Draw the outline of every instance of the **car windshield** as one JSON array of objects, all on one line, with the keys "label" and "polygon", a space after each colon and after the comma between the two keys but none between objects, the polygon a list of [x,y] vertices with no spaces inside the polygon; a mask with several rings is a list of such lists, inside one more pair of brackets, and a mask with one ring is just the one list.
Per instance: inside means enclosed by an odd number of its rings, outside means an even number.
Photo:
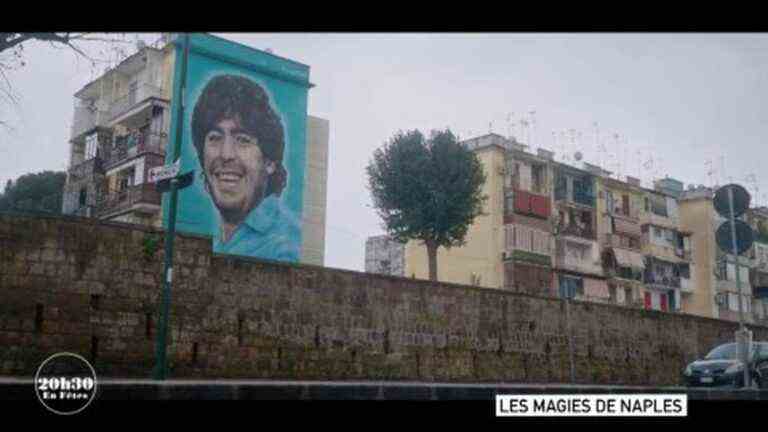
[{"label": "car windshield", "polygon": [[[711,351],[705,358],[707,360],[726,360],[737,359],[738,355],[737,343],[731,343],[729,344],[721,345]],[[754,354],[755,344],[753,344],[752,347],[751,354]]]}]

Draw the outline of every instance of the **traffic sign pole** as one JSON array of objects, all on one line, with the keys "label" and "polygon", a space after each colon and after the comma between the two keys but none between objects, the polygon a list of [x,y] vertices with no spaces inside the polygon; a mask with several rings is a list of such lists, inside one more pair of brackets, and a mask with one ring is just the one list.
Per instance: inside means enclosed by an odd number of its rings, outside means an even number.
[{"label": "traffic sign pole", "polygon": [[737,245],[733,198],[733,188],[729,188],[728,193],[732,246],[732,250],[735,260],[736,283],[737,287],[739,311],[739,329],[740,337],[737,342],[741,348],[742,360],[744,367],[744,386],[747,387],[750,385],[749,356],[749,350],[744,323],[744,311],[741,284],[739,261],[739,255]]},{"label": "traffic sign pole", "polygon": [[[175,234],[176,216],[179,183],[178,179],[174,178],[170,180],[169,214],[168,227],[165,234],[164,250],[165,248],[164,261],[162,301],[160,311],[159,329],[156,344],[156,364],[154,372],[154,380],[165,380],[167,376],[167,340],[171,290],[173,274],[173,250]],[[176,94],[179,99],[177,106],[177,118],[172,159],[174,163],[178,161],[181,147],[184,111],[184,99],[189,51],[189,34],[185,33],[183,37],[184,45],[181,72]]]}]

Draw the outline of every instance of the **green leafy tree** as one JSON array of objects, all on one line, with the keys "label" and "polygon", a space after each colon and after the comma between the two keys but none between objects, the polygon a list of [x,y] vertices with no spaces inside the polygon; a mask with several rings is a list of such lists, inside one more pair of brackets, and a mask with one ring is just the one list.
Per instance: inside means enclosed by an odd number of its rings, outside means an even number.
[{"label": "green leafy tree", "polygon": [[39,211],[61,214],[62,205],[63,189],[66,179],[66,172],[45,171],[40,173],[22,175],[14,182],[8,180],[4,191],[0,196],[0,210],[16,210]]},{"label": "green leafy tree", "polygon": [[449,129],[442,131],[432,131],[428,139],[418,130],[397,133],[381,148],[376,150],[367,167],[368,181],[375,209],[384,222],[384,227],[390,236],[402,243],[412,240],[421,240],[427,249],[430,280],[437,280],[437,251],[439,247],[449,248],[464,245],[467,232],[475,217],[481,214],[486,197],[481,194],[485,178],[481,163],[475,154],[459,143],[456,137]]}]

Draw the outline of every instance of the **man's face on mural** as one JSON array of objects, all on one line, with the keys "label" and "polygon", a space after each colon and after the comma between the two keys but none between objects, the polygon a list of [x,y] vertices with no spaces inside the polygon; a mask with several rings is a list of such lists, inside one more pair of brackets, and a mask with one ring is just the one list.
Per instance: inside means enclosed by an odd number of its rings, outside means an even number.
[{"label": "man's face on mural", "polygon": [[239,219],[245,216],[263,197],[268,176],[274,168],[274,163],[265,158],[259,146],[259,142],[255,136],[242,129],[240,121],[235,118],[225,118],[217,123],[205,136],[204,149],[204,167],[210,191],[216,205],[226,219]]}]

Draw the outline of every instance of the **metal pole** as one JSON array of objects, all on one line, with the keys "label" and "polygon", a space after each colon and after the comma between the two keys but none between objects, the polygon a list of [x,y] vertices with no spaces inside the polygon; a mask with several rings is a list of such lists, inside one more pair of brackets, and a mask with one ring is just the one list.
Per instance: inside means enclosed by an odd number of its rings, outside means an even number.
[{"label": "metal pole", "polygon": [[[173,254],[178,196],[177,179],[173,178],[170,183],[170,199],[168,228],[165,235],[164,248],[165,252],[164,257],[163,285],[161,310],[156,346],[156,363],[154,374],[155,380],[164,380],[167,375],[167,339],[170,303],[170,296],[173,274]],[[175,96],[179,98],[177,106],[177,118],[172,160],[177,161],[179,157],[182,139],[184,108],[187,68],[189,52],[189,34],[184,33],[184,47],[180,78]]]},{"label": "metal pole", "polygon": [[739,257],[737,245],[735,223],[733,197],[733,189],[729,187],[728,191],[730,218],[732,245],[732,250],[735,260],[736,283],[737,287],[739,311],[739,332],[741,336],[741,340],[736,340],[741,348],[742,358],[744,366],[744,386],[747,387],[750,385],[749,374],[749,347],[746,343],[744,320],[744,315],[739,264]]},{"label": "metal pole", "polygon": [[[574,349],[573,342],[572,329],[570,315],[570,305],[571,301],[570,296],[570,292],[566,298],[566,318],[567,324],[569,352],[570,374],[570,380],[572,384],[575,384],[575,372]],[[570,291],[570,288],[567,289]]]}]

